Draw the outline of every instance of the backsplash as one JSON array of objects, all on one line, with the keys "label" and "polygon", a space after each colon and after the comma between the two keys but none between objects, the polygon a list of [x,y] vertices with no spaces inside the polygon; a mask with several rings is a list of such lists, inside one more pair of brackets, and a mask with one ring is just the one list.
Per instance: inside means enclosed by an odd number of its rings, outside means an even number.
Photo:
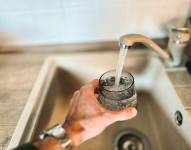
[{"label": "backsplash", "polygon": [[138,33],[157,38],[165,37],[168,33],[168,26],[175,24],[180,26],[184,25],[186,19],[189,14],[191,4],[191,0],[162,0],[158,1],[154,0],[93,0],[95,1],[87,0],[0,0],[0,45],[19,44],[41,44],[72,43],[81,42],[104,41],[117,40],[120,35],[131,33]]}]

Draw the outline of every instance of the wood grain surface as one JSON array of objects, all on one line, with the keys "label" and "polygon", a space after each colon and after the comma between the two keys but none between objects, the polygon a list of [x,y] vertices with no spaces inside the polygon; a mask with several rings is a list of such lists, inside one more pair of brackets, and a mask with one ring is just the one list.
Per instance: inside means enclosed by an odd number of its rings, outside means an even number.
[{"label": "wood grain surface", "polygon": [[1,54],[0,57],[0,149],[5,149],[13,133],[22,111],[31,91],[34,83],[37,77],[43,62],[47,55],[48,54],[32,54],[29,53],[25,54]]}]

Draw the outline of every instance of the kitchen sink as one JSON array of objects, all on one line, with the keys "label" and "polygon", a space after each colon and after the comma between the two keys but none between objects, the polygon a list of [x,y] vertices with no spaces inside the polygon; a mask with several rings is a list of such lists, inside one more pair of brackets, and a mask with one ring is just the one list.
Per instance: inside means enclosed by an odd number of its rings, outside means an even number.
[{"label": "kitchen sink", "polygon": [[[138,115],[134,118],[130,120],[117,122],[107,127],[104,132],[80,145],[76,150],[116,150],[120,149],[131,150],[138,148],[135,150],[187,150],[191,149],[191,122],[170,81],[166,73],[166,70],[163,64],[156,54],[149,51],[141,50],[136,50],[134,51],[129,51],[125,63],[124,70],[132,73],[135,78],[135,84],[138,96]],[[68,111],[68,105],[74,91],[78,89],[84,84],[95,78],[99,78],[102,73],[115,68],[118,56],[118,52],[90,52],[92,53],[87,53],[55,55],[48,58],[45,62],[22,114],[9,145],[8,149],[12,148],[17,145],[29,141],[35,141],[38,137],[39,133],[48,128],[58,123],[63,123]],[[177,120],[175,115],[178,111],[180,115]]]}]

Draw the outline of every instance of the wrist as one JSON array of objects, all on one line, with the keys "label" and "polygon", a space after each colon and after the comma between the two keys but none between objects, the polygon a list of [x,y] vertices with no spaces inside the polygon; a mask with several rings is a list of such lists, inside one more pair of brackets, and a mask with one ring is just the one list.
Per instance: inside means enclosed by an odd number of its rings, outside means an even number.
[{"label": "wrist", "polygon": [[77,124],[67,125],[69,124],[64,124],[63,126],[68,136],[71,140],[71,143],[72,147],[76,147],[78,146],[85,141],[83,137],[84,129],[84,128],[80,126],[82,125]]},{"label": "wrist", "polygon": [[48,144],[51,143],[52,143],[52,146],[50,147],[56,146],[57,148],[56,150],[59,148],[59,149],[66,150],[70,150],[72,147],[71,143],[71,139],[68,136],[65,129],[64,128],[61,124],[57,124],[55,125],[39,134],[39,140],[40,138],[43,142],[38,146],[44,145],[45,142],[47,144],[46,140],[47,142],[47,139],[49,143]]}]

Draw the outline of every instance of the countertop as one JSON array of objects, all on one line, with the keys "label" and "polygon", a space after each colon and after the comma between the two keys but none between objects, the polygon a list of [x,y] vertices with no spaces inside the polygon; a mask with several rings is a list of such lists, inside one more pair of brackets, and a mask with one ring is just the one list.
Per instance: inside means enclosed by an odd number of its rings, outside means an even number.
[{"label": "countertop", "polygon": [[[6,149],[7,146],[10,140],[15,128],[23,109],[31,91],[44,61],[48,56],[52,55],[52,53],[41,53],[37,52],[35,53],[14,53],[0,54],[0,149]],[[171,69],[167,69],[168,75],[178,95],[182,101],[183,105],[191,118],[191,77],[184,68],[176,69],[177,70]]]},{"label": "countertop", "polygon": [[45,54],[36,53],[34,54],[28,53],[24,54],[20,53],[22,54],[0,54],[0,150],[2,146],[3,147],[6,147],[10,140],[11,136],[13,133],[20,116],[27,100],[34,84],[42,65],[44,60],[48,55],[47,53]]}]

